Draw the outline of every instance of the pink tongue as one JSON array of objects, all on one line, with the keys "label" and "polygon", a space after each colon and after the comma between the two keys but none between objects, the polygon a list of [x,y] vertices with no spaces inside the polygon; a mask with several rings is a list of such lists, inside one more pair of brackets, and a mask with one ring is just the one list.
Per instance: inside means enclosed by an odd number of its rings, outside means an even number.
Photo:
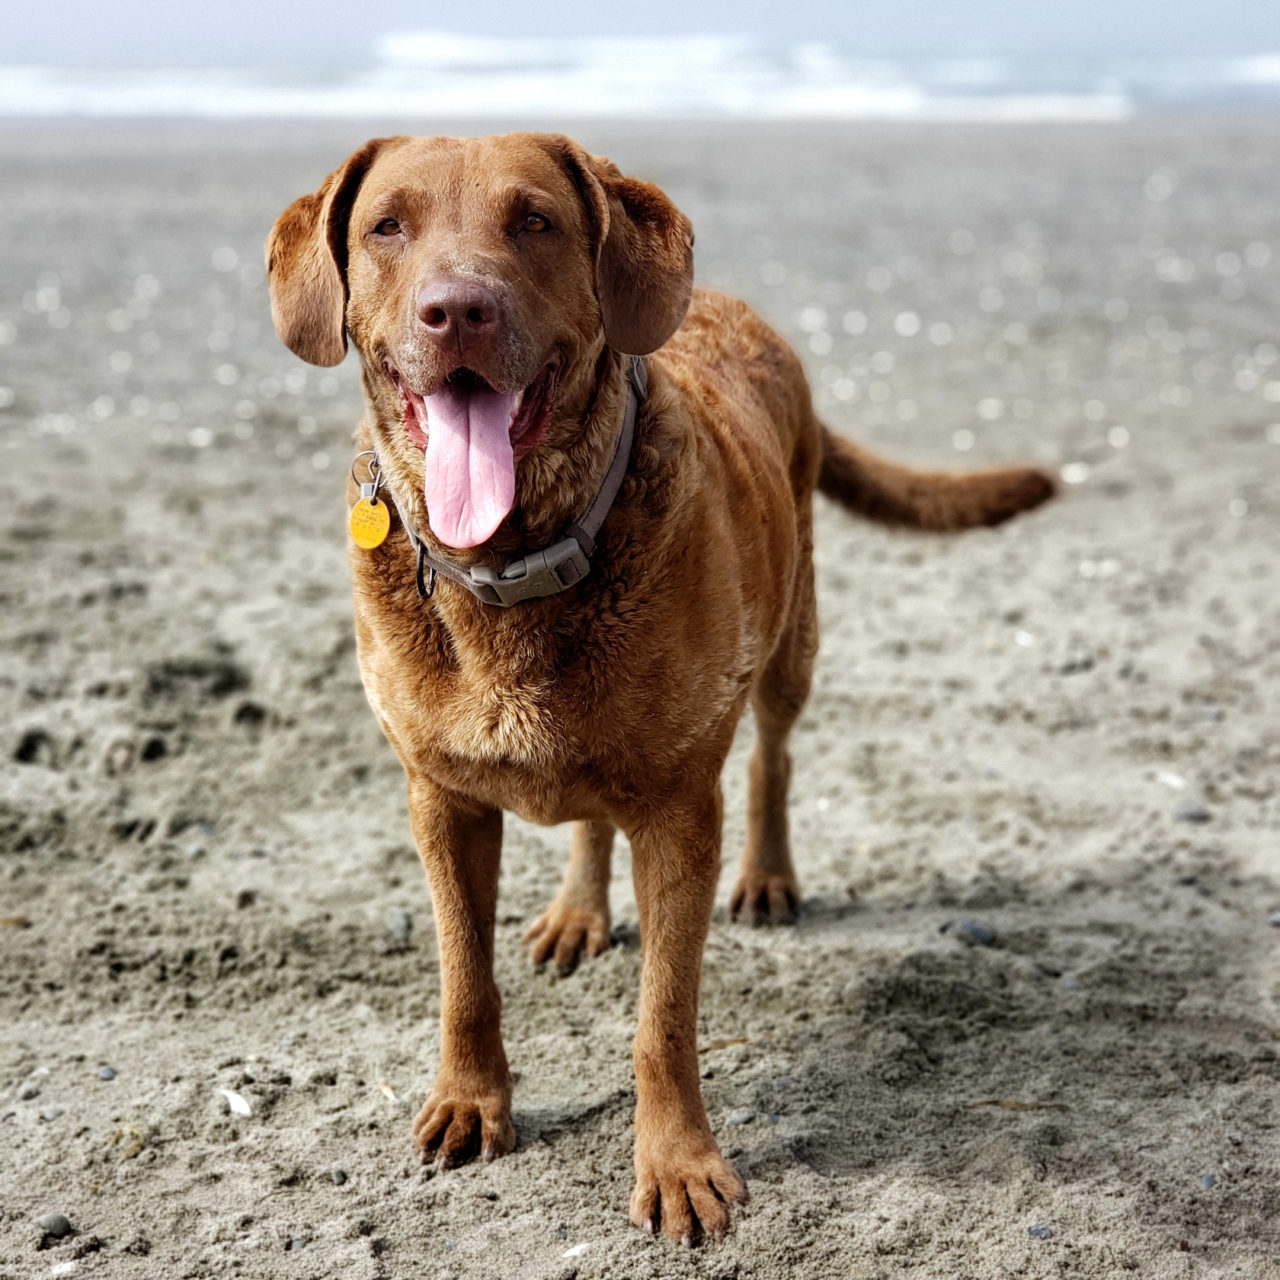
[{"label": "pink tongue", "polygon": [[437,539],[455,549],[475,546],[490,538],[509,512],[514,502],[515,474],[510,428],[522,397],[502,394],[486,386],[465,387],[447,384],[437,394],[424,398],[426,414],[425,498],[430,526]]}]

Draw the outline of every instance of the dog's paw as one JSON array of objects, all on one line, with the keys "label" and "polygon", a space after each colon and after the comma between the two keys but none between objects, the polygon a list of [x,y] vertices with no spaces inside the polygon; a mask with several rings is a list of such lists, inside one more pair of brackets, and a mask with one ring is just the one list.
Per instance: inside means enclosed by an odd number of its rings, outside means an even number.
[{"label": "dog's paw", "polygon": [[524,935],[524,942],[530,946],[530,955],[534,965],[540,967],[552,960],[560,974],[567,974],[573,971],[583,956],[596,957],[610,946],[610,918],[607,910],[568,905],[556,900],[532,923]]},{"label": "dog's paw", "polygon": [[752,871],[741,874],[730,900],[730,917],[733,921],[754,926],[790,924],[795,921],[800,905],[800,891],[794,876],[787,874],[781,875]]},{"label": "dog's paw", "polygon": [[434,1161],[441,1168],[455,1167],[478,1157],[489,1160],[508,1153],[514,1148],[516,1139],[508,1101],[497,1097],[462,1097],[455,1093],[433,1090],[416,1118],[413,1127],[415,1144],[423,1163]]},{"label": "dog's paw", "polygon": [[657,1143],[650,1152],[637,1148],[636,1165],[637,1177],[630,1203],[630,1219],[635,1225],[652,1234],[659,1232],[690,1246],[703,1237],[722,1238],[728,1228],[733,1207],[747,1200],[747,1189],[739,1176],[714,1146],[699,1140],[684,1147]]}]

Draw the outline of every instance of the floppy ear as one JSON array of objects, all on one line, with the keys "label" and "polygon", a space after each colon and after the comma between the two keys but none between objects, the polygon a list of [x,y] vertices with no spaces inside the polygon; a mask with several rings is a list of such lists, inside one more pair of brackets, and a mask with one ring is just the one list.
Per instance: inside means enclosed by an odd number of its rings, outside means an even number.
[{"label": "floppy ear", "polygon": [[345,315],[348,292],[346,280],[348,219],[360,184],[381,148],[394,139],[380,138],[369,141],[326,179],[317,192],[296,199],[277,220],[266,242],[266,260],[273,321],[278,336],[293,352],[309,363],[328,367],[342,362],[347,349]]},{"label": "floppy ear", "polygon": [[596,291],[607,345],[624,354],[645,355],[659,348],[678,328],[690,305],[693,279],[693,230],[690,222],[656,184],[624,176],[609,159],[591,156],[569,138],[557,137],[555,143],[584,200],[594,238]]}]

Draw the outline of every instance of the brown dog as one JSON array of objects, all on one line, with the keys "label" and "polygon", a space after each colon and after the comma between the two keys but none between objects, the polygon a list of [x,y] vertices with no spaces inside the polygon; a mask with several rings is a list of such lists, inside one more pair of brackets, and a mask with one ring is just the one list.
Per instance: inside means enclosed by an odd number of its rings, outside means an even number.
[{"label": "brown dog", "polygon": [[615,828],[631,841],[644,952],[635,1058],[637,1094],[633,1223],[679,1238],[723,1233],[745,1186],[720,1153],[701,1104],[696,1029],[701,959],[720,867],[721,771],[739,716],[750,699],[759,737],[751,763],[748,841],[730,912],[748,923],[790,921],[800,900],[787,836],[788,734],[808,694],[817,638],[811,547],[814,488],[871,518],[937,530],[996,523],[1047,499],[1053,482],[1031,468],[958,476],[909,471],[865,454],[818,423],[798,358],[744,303],[693,288],[691,225],[662,192],[560,136],[521,134],[477,139],[373,139],[279,218],[266,245],[274,320],[282,340],[306,361],[329,366],[343,359],[349,334],[361,358],[366,408],[357,448],[374,451],[385,487],[363,514],[391,495],[398,518],[374,549],[352,548],[359,661],[369,700],[407,772],[411,820],[433,895],[442,973],[442,1060],[435,1086],[414,1123],[417,1148],[446,1165],[512,1150],[511,1085],[491,964],[503,810],[539,823],[574,822],[573,855],[563,887],[528,933],[534,959],[566,966],[609,945],[608,868]]}]

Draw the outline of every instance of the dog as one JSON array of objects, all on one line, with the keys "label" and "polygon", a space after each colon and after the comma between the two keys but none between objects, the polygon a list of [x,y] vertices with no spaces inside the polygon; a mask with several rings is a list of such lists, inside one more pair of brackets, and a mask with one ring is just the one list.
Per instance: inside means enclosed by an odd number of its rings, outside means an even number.
[{"label": "dog", "polygon": [[615,830],[631,842],[643,957],[634,1061],[637,1090],[633,1223],[684,1241],[723,1234],[747,1189],[718,1148],[701,1101],[696,1030],[701,961],[720,869],[721,773],[739,718],[750,701],[758,735],[750,765],[748,837],[729,914],[751,925],[792,921],[801,899],[787,839],[788,735],[807,698],[818,638],[812,558],[813,492],[881,522],[942,531],[997,523],[1046,501],[1055,485],[1042,471],[1020,466],[964,475],[915,471],[864,452],[817,421],[799,358],[744,302],[693,287],[692,225],[664,193],[563,136],[523,133],[480,138],[372,139],[277,219],[266,246],[273,319],[281,340],[303,360],[327,367],[358,351],[366,409],[355,437],[362,460],[349,487],[357,653],[367,698],[406,771],[411,822],[433,898],[441,968],[441,1059],[435,1085],[413,1124],[417,1150],[445,1167],[511,1152],[516,1140],[492,958],[503,811],[543,824],[573,822],[571,863],[561,889],[526,935],[534,961],[569,967],[609,946],[608,873]]}]

